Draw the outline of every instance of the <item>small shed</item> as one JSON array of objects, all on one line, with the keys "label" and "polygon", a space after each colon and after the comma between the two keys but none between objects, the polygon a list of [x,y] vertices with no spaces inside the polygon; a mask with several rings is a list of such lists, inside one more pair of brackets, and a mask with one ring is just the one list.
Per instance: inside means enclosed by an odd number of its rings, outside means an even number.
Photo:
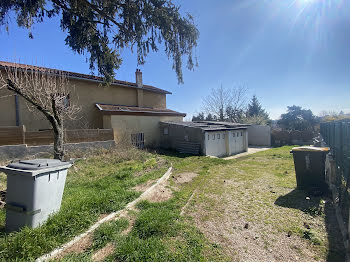
[{"label": "small shed", "polygon": [[196,122],[160,122],[161,133],[161,144],[163,148],[174,149],[181,153],[197,154],[220,157],[228,156],[247,151],[248,147],[248,138],[247,125],[232,123],[200,121]]}]

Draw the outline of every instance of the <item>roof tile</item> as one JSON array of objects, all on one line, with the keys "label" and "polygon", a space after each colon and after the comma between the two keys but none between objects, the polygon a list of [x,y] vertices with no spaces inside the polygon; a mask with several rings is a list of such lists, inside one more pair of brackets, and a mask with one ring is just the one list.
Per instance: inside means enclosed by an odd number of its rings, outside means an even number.
[{"label": "roof tile", "polygon": [[[17,67],[23,69],[27,68],[28,69],[34,69],[39,70],[45,72],[52,71],[56,71],[65,74],[70,78],[77,78],[83,80],[94,81],[103,82],[103,78],[101,77],[96,76],[87,74],[84,74],[73,72],[49,68],[36,66],[23,64],[8,62],[4,61],[0,61],[0,68],[9,67]],[[143,85],[142,89],[152,92],[167,94],[172,94],[169,91],[154,87],[154,86],[147,85]],[[113,83],[112,84],[133,88],[138,88],[136,83],[119,80],[115,79]]]}]

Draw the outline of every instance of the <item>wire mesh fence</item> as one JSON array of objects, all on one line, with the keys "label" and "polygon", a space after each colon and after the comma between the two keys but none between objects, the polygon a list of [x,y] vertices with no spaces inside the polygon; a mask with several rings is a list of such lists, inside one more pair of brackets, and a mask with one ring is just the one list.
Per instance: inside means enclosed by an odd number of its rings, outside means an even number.
[{"label": "wire mesh fence", "polygon": [[334,185],[336,186],[338,193],[337,199],[342,215],[346,228],[349,228],[350,187],[350,119],[342,120],[330,122],[321,123],[320,127],[320,131],[322,136],[324,140],[331,149],[331,153],[332,157],[335,161],[336,167]]}]

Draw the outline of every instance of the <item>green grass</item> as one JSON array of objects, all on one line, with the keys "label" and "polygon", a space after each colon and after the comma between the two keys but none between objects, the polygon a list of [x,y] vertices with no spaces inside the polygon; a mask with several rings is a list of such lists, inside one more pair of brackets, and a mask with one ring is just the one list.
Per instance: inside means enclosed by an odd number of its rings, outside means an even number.
[{"label": "green grass", "polygon": [[[69,175],[61,212],[55,216],[42,228],[33,230],[25,229],[0,241],[0,245],[7,244],[0,258],[11,259],[33,258],[64,242],[85,229],[102,214],[122,208],[125,204],[139,195],[130,189],[136,185],[161,176],[169,164],[173,164],[173,176],[185,172],[194,172],[200,174],[193,181],[180,185],[176,184],[175,179],[170,178],[169,185],[174,190],[172,199],[160,203],[140,202],[137,206],[139,212],[132,212],[135,220],[131,231],[125,235],[122,231],[130,225],[126,218],[104,224],[94,232],[92,245],[80,254],[68,254],[60,261],[91,261],[93,253],[109,244],[113,244],[115,250],[103,261],[238,261],[240,254],[258,253],[262,255],[282,238],[286,238],[283,243],[286,251],[307,261],[327,260],[332,261],[341,261],[342,256],[336,236],[331,236],[333,231],[330,205],[325,203],[321,197],[313,197],[306,201],[307,193],[295,189],[296,183],[292,155],[288,152],[292,147],[282,147],[227,161],[215,158],[182,155],[166,152],[161,156],[166,166],[159,167],[159,155],[146,154],[132,160],[93,158],[79,162]],[[239,238],[249,231],[243,229],[244,223],[249,223],[249,228],[254,228],[261,245],[246,246],[240,247],[230,244],[229,238]],[[181,216],[180,212],[194,192],[197,192],[187,207],[185,216]],[[208,225],[214,225],[215,232],[206,229]],[[218,232],[220,237],[218,242],[212,236]],[[311,229],[305,228],[305,221],[311,225]],[[278,245],[273,252],[277,255],[279,251]],[[291,239],[286,236],[289,232],[293,233]]]},{"label": "green grass", "polygon": [[[102,155],[78,161],[69,171],[68,175],[60,212],[53,216],[41,227],[34,229],[25,228],[18,232],[6,234],[3,230],[0,236],[0,261],[30,261],[50,251],[71,239],[78,234],[84,231],[95,222],[103,214],[107,214],[121,209],[128,203],[138,197],[141,194],[132,190],[134,186],[162,176],[169,166],[169,163],[165,161],[159,161],[160,157],[156,155],[141,151],[131,150],[130,152],[122,155],[115,154],[115,152],[102,154]],[[0,211],[0,226],[4,226],[5,219],[4,210]]]},{"label": "green grass", "polygon": [[[295,189],[296,184],[292,154],[288,153],[292,147],[282,147],[227,161],[220,159],[192,156],[184,157],[168,154],[167,159],[174,164],[174,174],[185,172],[195,172],[200,175],[192,182],[184,185],[174,193],[174,197],[168,201],[161,203],[142,202],[138,206],[140,210],[132,230],[127,236],[118,235],[111,241],[115,246],[115,251],[108,259],[112,261],[227,261],[240,260],[239,253],[260,252],[271,248],[280,249],[275,244],[276,240],[287,238],[285,251],[290,253],[294,250],[298,256],[310,261],[326,260],[331,261],[341,261],[342,253],[339,243],[331,242],[333,230],[327,233],[326,229],[335,226],[329,223],[325,214],[323,201],[322,197],[313,197],[306,201],[307,193]],[[239,239],[244,233],[242,228],[247,221],[252,228],[257,228],[258,239],[262,239],[261,249],[253,252],[249,245],[240,249],[230,245],[229,238],[233,237]],[[215,230],[222,224],[227,223],[228,217],[230,222],[224,227],[225,231],[220,233],[230,235],[222,238],[220,243],[210,240],[210,235],[204,235],[200,230],[206,230],[207,223],[216,225]],[[180,211],[196,189],[196,194],[189,206],[190,216],[179,216]],[[303,226],[305,221],[311,224],[311,229],[307,229]],[[293,238],[288,239],[287,232],[292,232]],[[174,185],[174,181],[170,181],[170,185]],[[231,215],[230,210],[236,210]]]}]

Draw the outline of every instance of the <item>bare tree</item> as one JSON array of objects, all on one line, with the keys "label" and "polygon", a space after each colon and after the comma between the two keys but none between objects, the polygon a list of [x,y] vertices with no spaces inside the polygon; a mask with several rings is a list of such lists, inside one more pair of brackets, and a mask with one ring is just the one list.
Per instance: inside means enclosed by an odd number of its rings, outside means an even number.
[{"label": "bare tree", "polygon": [[0,89],[6,88],[25,99],[33,108],[40,111],[45,116],[52,126],[54,134],[54,158],[62,160],[64,155],[64,149],[63,145],[64,137],[64,120],[68,118],[73,119],[76,114],[80,111],[80,107],[71,103],[70,98],[69,81],[65,74],[60,71],[54,70],[43,69],[39,67],[13,65],[5,67],[5,73],[0,75]]},{"label": "bare tree", "polygon": [[229,121],[238,122],[243,115],[246,105],[246,98],[247,88],[243,86],[237,86],[239,87],[229,89],[225,88],[222,85],[218,88],[213,88],[208,96],[203,99],[203,108],[206,114],[210,114],[216,117],[219,121],[223,121],[227,120]]}]

